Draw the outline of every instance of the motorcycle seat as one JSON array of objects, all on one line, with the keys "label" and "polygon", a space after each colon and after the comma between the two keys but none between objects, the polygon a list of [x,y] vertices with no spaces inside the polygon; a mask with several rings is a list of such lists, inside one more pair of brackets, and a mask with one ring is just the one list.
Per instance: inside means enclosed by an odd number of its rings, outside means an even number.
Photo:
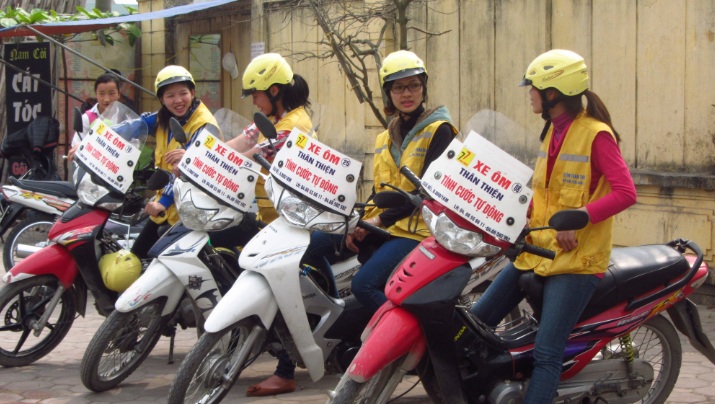
[{"label": "motorcycle seat", "polygon": [[13,177],[9,177],[12,184],[19,187],[30,191],[42,193],[58,197],[63,197],[77,199],[77,194],[72,182],[66,181],[47,181],[25,180],[20,180]]},{"label": "motorcycle seat", "polygon": [[[670,284],[685,274],[691,268],[684,256],[674,249],[666,245],[647,245],[643,246],[615,248],[612,251],[608,268],[579,320],[583,321],[621,303],[628,302],[650,291],[656,291]],[[534,317],[540,320],[542,304],[544,278],[530,271],[523,274],[519,280],[519,284],[534,312]]]}]

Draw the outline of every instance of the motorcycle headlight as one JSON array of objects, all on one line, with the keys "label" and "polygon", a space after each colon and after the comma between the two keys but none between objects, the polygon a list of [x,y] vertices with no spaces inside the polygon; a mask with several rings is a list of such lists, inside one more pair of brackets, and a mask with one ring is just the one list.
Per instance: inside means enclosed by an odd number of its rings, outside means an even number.
[{"label": "motorcycle headlight", "polygon": [[100,199],[109,194],[110,190],[105,187],[97,184],[92,181],[90,175],[84,175],[81,179],[77,187],[77,194],[79,199],[84,203],[93,207]]},{"label": "motorcycle headlight", "polygon": [[423,205],[422,210],[422,216],[430,231],[440,245],[455,253],[472,257],[480,256],[487,257],[495,255],[501,251],[500,247],[484,242],[481,233],[463,229],[455,224],[444,212],[437,215],[427,207]]},{"label": "motorcycle headlight", "polygon": [[264,184],[264,188],[266,192],[267,198],[272,201],[273,199],[273,178],[269,176],[266,180]]},{"label": "motorcycle headlight", "polygon": [[289,192],[285,190],[285,195],[283,195],[279,203],[278,212],[282,215],[292,224],[299,226],[305,226],[319,215],[322,211],[317,209],[312,205]]},{"label": "motorcycle headlight", "polygon": [[212,231],[221,230],[234,225],[240,224],[243,218],[243,213],[227,206],[221,204],[192,184],[178,179],[174,182],[174,193],[176,208],[184,226],[192,230],[199,231]]}]

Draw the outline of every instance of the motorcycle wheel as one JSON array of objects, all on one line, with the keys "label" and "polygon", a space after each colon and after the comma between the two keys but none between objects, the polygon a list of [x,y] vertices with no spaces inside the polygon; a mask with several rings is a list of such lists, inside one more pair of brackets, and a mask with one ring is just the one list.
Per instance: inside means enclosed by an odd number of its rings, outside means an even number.
[{"label": "motorcycle wheel", "polygon": [[[216,333],[204,333],[184,359],[170,388],[168,398],[168,403],[218,403],[227,395],[230,389],[242,372],[260,353],[261,339],[259,335],[263,333],[263,329],[254,320],[243,320]],[[237,369],[234,376],[230,376],[231,369]]]},{"label": "motorcycle wheel", "polygon": [[[682,362],[682,349],[678,335],[672,324],[660,314],[649,320],[630,334],[636,358],[645,360],[654,368],[654,379],[646,396],[641,402],[651,404],[660,404],[664,403],[672,391],[679,375]],[[625,354],[621,348],[617,338],[608,344],[602,351],[603,359],[623,358]]]},{"label": "motorcycle wheel", "polygon": [[33,252],[44,247],[49,244],[48,237],[48,233],[54,223],[54,217],[44,215],[26,218],[16,225],[9,234],[3,247],[3,264],[6,271],[10,270],[13,266],[28,256]]},{"label": "motorcycle wheel", "polygon": [[89,344],[81,363],[81,380],[85,387],[95,392],[101,392],[114,388],[134,372],[150,353],[157,343],[161,336],[161,331],[168,321],[170,316],[161,316],[165,302],[156,300],[127,313],[113,311],[99,328]]},{"label": "motorcycle wheel", "polygon": [[58,279],[50,275],[43,275],[29,278],[19,282],[6,285],[0,289],[0,366],[12,367],[29,365],[48,354],[60,343],[67,334],[71,327],[75,318],[76,306],[76,298],[73,288],[65,290],[39,336],[35,336],[32,325],[45,314],[47,306],[59,285]]},{"label": "motorcycle wheel", "polygon": [[354,403],[365,404],[383,404],[387,402],[401,381],[405,373],[398,370],[406,358],[406,356],[394,361],[382,369],[369,380],[363,383],[359,383],[349,378],[347,373],[343,374],[340,381],[336,387],[334,398],[328,401],[333,404],[350,404]]}]

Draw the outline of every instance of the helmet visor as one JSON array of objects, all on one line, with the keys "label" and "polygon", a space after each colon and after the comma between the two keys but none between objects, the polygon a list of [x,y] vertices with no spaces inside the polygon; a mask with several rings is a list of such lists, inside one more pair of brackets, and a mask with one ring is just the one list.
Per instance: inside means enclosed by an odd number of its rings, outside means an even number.
[{"label": "helmet visor", "polygon": [[523,77],[519,84],[520,87],[528,86],[532,85],[532,81],[531,80],[526,78],[527,77]]},{"label": "helmet visor", "polygon": [[426,73],[425,72],[424,68],[414,68],[410,69],[407,69],[396,72],[389,75],[385,76],[384,83],[397,80],[402,78],[414,76]]}]

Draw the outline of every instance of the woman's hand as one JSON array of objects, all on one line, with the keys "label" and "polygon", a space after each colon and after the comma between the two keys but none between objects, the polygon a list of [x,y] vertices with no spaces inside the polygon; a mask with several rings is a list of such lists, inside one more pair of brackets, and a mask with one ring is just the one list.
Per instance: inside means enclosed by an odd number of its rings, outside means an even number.
[{"label": "woman's hand", "polygon": [[[555,237],[560,248],[565,252],[570,251],[578,247],[577,232],[576,230],[572,230],[568,231],[557,231],[556,235]],[[588,213],[587,208],[583,207],[579,209]]]},{"label": "woman's hand", "polygon": [[165,162],[174,166],[178,165],[186,151],[182,148],[178,148],[180,149],[171,150],[165,153],[164,158]]},{"label": "woman's hand", "polygon": [[74,146],[68,151],[67,158],[68,162],[72,162],[74,158],[74,156],[79,147],[79,144],[78,144]]},{"label": "woman's hand", "polygon": [[[360,227],[356,227],[353,232],[346,237],[346,245],[352,252],[359,253],[359,247],[355,244],[356,240],[358,242],[363,241],[366,236],[370,233],[369,231]],[[366,222],[377,227],[381,227],[382,223],[378,215]]]},{"label": "woman's hand", "polygon": [[150,202],[149,201],[145,207],[145,212],[149,215],[153,217],[157,217],[161,215],[161,213],[165,211],[166,209],[161,203],[154,201]]}]

